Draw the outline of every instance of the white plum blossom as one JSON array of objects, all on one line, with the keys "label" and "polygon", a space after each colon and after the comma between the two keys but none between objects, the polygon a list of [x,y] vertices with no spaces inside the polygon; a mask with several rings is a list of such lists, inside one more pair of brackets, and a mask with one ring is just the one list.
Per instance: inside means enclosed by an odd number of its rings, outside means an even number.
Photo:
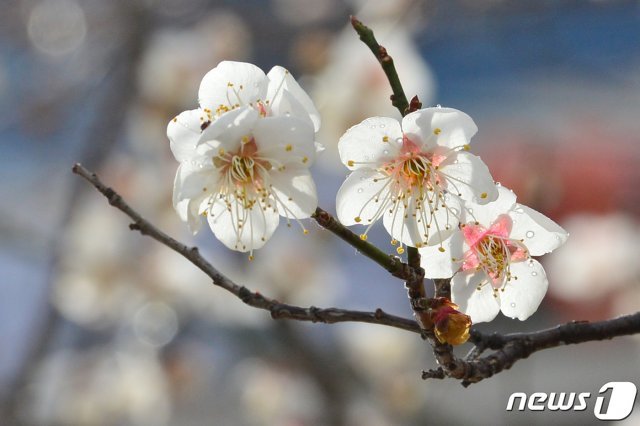
[{"label": "white plum blossom", "polygon": [[212,230],[218,239],[231,249],[250,253],[263,246],[277,228],[280,215],[295,220],[309,217],[317,206],[316,188],[308,169],[315,159],[316,151],[314,137],[319,121],[311,100],[284,68],[274,67],[267,76],[255,65],[233,62],[222,62],[204,77],[199,94],[201,108],[183,112],[169,123],[167,130],[172,152],[180,163],[174,182],[173,204],[181,218],[195,234],[201,227],[200,215],[205,215]]},{"label": "white plum blossom", "polygon": [[421,248],[422,264],[428,278],[451,278],[452,301],[476,322],[492,321],[500,311],[508,317],[525,320],[537,310],[547,290],[548,282],[542,265],[531,257],[549,253],[564,243],[568,236],[567,232],[546,216],[526,206],[516,203],[516,196],[510,189],[497,185],[499,195],[496,201],[483,205],[471,202],[466,203],[459,231],[442,244],[444,251],[431,247]]},{"label": "white plum blossom", "polygon": [[382,217],[385,228],[393,238],[392,244],[401,243],[397,250],[400,254],[404,251],[402,244],[416,247],[441,245],[458,227],[463,200],[470,200],[482,204],[496,199],[497,191],[487,166],[476,156],[468,152],[470,139],[477,131],[476,125],[467,114],[452,108],[433,107],[419,110],[405,116],[401,123],[391,118],[376,117],[367,119],[349,129],[341,138],[338,145],[341,160],[352,171],[337,194],[337,212],[339,220],[346,225],[360,224],[368,226],[360,238],[365,239],[373,223]]}]

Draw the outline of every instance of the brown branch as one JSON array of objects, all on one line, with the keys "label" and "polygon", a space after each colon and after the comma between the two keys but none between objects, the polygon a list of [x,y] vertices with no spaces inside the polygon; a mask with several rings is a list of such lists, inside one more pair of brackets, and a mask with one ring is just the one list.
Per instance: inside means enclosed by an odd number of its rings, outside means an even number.
[{"label": "brown branch", "polygon": [[235,283],[220,272],[201,255],[197,247],[190,247],[174,239],[158,229],[127,204],[119,194],[102,183],[95,173],[89,171],[79,164],[75,164],[72,169],[74,173],[84,178],[106,197],[110,205],[120,210],[133,220],[130,229],[138,231],[142,234],[150,237],[182,255],[206,274],[213,280],[213,284],[228,291],[250,306],[269,311],[273,319],[292,319],[301,321],[320,322],[330,324],[342,322],[359,322],[377,324],[393,327],[419,333],[420,329],[417,323],[411,320],[389,314],[380,309],[373,312],[357,311],[335,308],[300,307],[279,302]]},{"label": "brown branch", "polygon": [[415,279],[415,271],[397,257],[384,252],[372,244],[360,238],[360,236],[354,233],[343,225],[322,208],[318,207],[312,217],[320,226],[328,230],[355,248],[361,253],[371,259],[394,276],[403,280]]}]

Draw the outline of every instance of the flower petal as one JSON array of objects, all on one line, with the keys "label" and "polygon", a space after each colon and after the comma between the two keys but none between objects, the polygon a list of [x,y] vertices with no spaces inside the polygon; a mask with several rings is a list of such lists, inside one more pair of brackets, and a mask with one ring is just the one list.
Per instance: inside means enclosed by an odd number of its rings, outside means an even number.
[{"label": "flower petal", "polygon": [[401,145],[402,135],[398,121],[392,118],[380,117],[369,118],[358,124],[350,128],[340,139],[338,143],[338,147],[341,160],[349,169],[353,170],[364,167],[370,167],[375,168],[399,155]]},{"label": "flower petal", "polygon": [[426,200],[418,202],[416,193],[404,201],[400,200],[386,209],[383,221],[386,229],[392,237],[409,246],[418,247],[426,245],[439,245],[453,234],[458,228],[458,216],[461,210],[461,205],[457,197],[446,194],[446,207],[442,207],[443,200],[434,200],[430,203]]},{"label": "flower petal", "polygon": [[[350,174],[340,188],[336,197],[336,209],[338,218],[341,223],[348,226],[358,223],[364,225],[368,225],[380,216],[387,208],[389,195],[388,186],[390,181],[388,177],[375,170],[369,169],[359,169]],[[374,201],[378,198],[378,202]]]},{"label": "flower petal", "polygon": [[[293,114],[301,107],[308,116],[312,123],[316,133],[320,127],[320,115],[313,102],[306,92],[302,88],[288,70],[280,66],[276,66],[271,69],[267,75],[269,80],[267,98],[271,103],[272,112],[276,115],[283,115],[288,111]],[[282,95],[286,92],[291,95],[295,102]]]},{"label": "flower petal", "polygon": [[236,152],[240,149],[241,143],[243,137],[251,137],[255,125],[259,117],[259,113],[251,107],[242,107],[224,114],[213,121],[205,130],[200,137],[199,144],[207,144],[217,154],[220,149],[226,152]]},{"label": "flower petal", "polygon": [[479,157],[464,151],[451,153],[440,166],[440,175],[443,176],[448,190],[453,193],[457,193],[462,199],[472,201],[477,204],[484,204],[496,200],[498,196],[498,191],[487,166]]},{"label": "flower petal", "polygon": [[167,127],[167,135],[170,141],[170,147],[175,159],[181,162],[188,160],[192,154],[201,136],[202,132],[201,126],[208,121],[206,113],[199,109],[196,109],[183,112],[170,121]]},{"label": "flower petal", "polygon": [[277,197],[276,205],[280,215],[289,218],[301,219],[310,217],[316,210],[318,203],[316,187],[309,171],[306,167],[298,166],[296,167],[287,167],[287,169],[281,172],[277,171],[270,173],[270,183],[273,191]]},{"label": "flower petal", "polygon": [[255,65],[243,62],[223,61],[205,75],[200,85],[198,96],[201,108],[211,110],[214,114],[219,115],[234,107],[254,104],[259,100],[264,100],[267,92],[268,79],[262,70]]},{"label": "flower petal", "polygon": [[259,156],[268,161],[272,161],[275,168],[288,164],[310,166],[315,161],[316,149],[314,142],[314,131],[309,123],[294,117],[272,116],[257,120],[253,132],[256,142]]},{"label": "flower petal", "polygon": [[526,206],[520,204],[516,204],[509,214],[513,220],[514,226],[510,237],[514,239],[522,240],[532,256],[539,256],[551,252],[566,242],[568,234],[563,228],[546,216]]},{"label": "flower petal", "polygon": [[525,320],[537,310],[546,293],[548,286],[548,281],[544,270],[541,264],[535,260],[529,259],[528,261],[512,263],[510,267],[512,278],[505,287],[504,291],[500,291],[500,303],[503,314],[511,318],[517,318],[520,320]]},{"label": "flower petal", "polygon": [[272,208],[264,208],[258,201],[249,209],[244,208],[242,202],[230,197],[228,200],[216,199],[207,214],[208,223],[217,238],[228,248],[242,252],[250,252],[263,246],[272,235],[279,223],[279,214]]},{"label": "flower petal", "polygon": [[174,204],[185,199],[197,197],[205,193],[211,194],[212,190],[216,187],[219,176],[215,169],[211,168],[202,169],[197,163],[184,162],[178,167],[174,181],[174,187],[173,196]]},{"label": "flower petal", "polygon": [[445,251],[441,251],[439,245],[431,246],[426,246],[420,249],[421,259],[421,266],[425,269],[425,278],[450,278],[459,270],[462,264],[461,260],[465,254],[464,239],[461,232],[455,232],[451,237],[442,242],[442,247]]},{"label": "flower petal", "polygon": [[424,150],[429,150],[435,147],[436,145],[451,148],[459,148],[469,144],[470,140],[478,130],[476,125],[469,115],[463,112],[452,108],[432,107],[419,110],[405,116],[402,122],[402,126],[403,132],[409,136],[415,142],[421,141]]},{"label": "flower petal", "polygon": [[500,310],[499,300],[494,295],[492,286],[486,284],[487,277],[483,272],[475,271],[459,272],[453,276],[451,281],[452,297],[452,301],[459,306],[460,310],[471,317],[473,323],[486,322],[493,320],[497,315]]},{"label": "flower petal", "polygon": [[496,185],[498,196],[495,201],[482,205],[469,201],[465,202],[464,223],[477,222],[485,228],[489,228],[497,219],[500,215],[508,212],[515,205],[516,199],[516,195],[509,189],[500,185]]}]

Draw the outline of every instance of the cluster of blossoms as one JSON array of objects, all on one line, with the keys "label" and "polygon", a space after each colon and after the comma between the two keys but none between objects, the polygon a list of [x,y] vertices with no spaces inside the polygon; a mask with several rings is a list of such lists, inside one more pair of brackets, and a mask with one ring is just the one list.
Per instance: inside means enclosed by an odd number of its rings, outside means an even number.
[{"label": "cluster of blossoms", "polygon": [[517,202],[513,192],[494,182],[486,165],[476,156],[469,152],[469,143],[478,129],[472,119],[461,111],[449,108],[434,107],[419,110],[405,116],[401,122],[388,118],[370,118],[348,130],[338,143],[341,160],[352,172],[338,191],[337,212],[341,222],[348,225],[359,223],[366,226],[361,238],[365,239],[372,224],[381,218],[399,254],[404,252],[403,245],[417,247],[421,254],[421,261],[427,278],[451,278],[453,304],[446,306],[452,314],[456,305],[475,322],[491,321],[501,310],[508,317],[524,320],[536,311],[546,292],[548,283],[542,265],[531,257],[550,252],[564,243],[568,234],[549,218]]},{"label": "cluster of blossoms", "polygon": [[[338,192],[336,202],[338,218],[345,225],[364,224],[363,241],[375,222],[381,219],[398,254],[403,254],[406,246],[419,248],[427,278],[451,278],[452,301],[440,301],[430,308],[430,320],[439,339],[456,344],[466,341],[470,322],[490,321],[501,311],[508,317],[525,320],[537,309],[547,289],[547,280],[542,265],[530,257],[548,253],[564,243],[568,234],[547,217],[517,202],[513,192],[495,183],[487,167],[480,158],[470,153],[470,141],[478,128],[469,116],[458,110],[439,107],[420,109],[407,115],[400,122],[391,118],[376,117],[367,119],[348,130],[338,142],[341,161],[352,171]],[[317,206],[316,187],[307,168],[314,162],[318,147],[314,140],[321,121],[312,101],[285,68],[275,67],[266,75],[252,64],[224,61],[205,76],[199,90],[200,108],[182,113],[170,122],[167,131],[174,156],[180,163],[174,183],[174,207],[195,234],[199,229],[204,215],[215,236],[231,249],[250,253],[263,246],[276,229],[281,215],[289,221],[311,217]]]},{"label": "cluster of blossoms", "polygon": [[286,69],[276,66],[267,74],[253,64],[225,61],[205,75],[199,90],[199,108],[181,113],[169,123],[167,130],[172,152],[180,164],[174,181],[173,204],[182,220],[187,222],[193,233],[199,232],[202,222],[199,218],[204,215],[215,236],[231,249],[249,253],[251,259],[254,250],[263,246],[277,228],[281,215],[289,221],[310,217],[317,207],[316,187],[308,169],[316,157],[315,133],[319,127],[319,115],[311,100]]}]

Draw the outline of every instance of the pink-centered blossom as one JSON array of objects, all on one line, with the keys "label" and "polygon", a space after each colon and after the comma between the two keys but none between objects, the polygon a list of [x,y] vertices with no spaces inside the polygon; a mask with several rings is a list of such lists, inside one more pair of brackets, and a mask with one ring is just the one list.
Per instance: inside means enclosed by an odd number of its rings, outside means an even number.
[{"label": "pink-centered blossom", "polygon": [[439,245],[457,229],[464,199],[482,204],[496,199],[497,193],[493,180],[485,164],[476,156],[468,152],[470,140],[477,130],[475,123],[466,113],[450,108],[433,107],[416,111],[404,117],[401,123],[394,119],[379,117],[370,118],[348,130],[341,138],[338,145],[341,160],[352,171],[337,194],[337,212],[339,220],[346,225],[360,224],[367,226],[361,237],[365,238],[373,223],[382,217],[385,228],[393,238],[392,243],[400,242],[399,253],[403,252],[402,244],[417,247]]},{"label": "pink-centered blossom", "polygon": [[452,301],[461,307],[462,311],[469,315],[474,323],[492,320],[501,311],[508,317],[524,320],[536,311],[546,293],[548,282],[542,265],[531,257],[549,253],[564,243],[569,235],[559,225],[540,213],[516,202],[516,196],[512,191],[497,185],[499,196],[496,201],[483,205],[467,201],[458,231],[443,243],[442,249],[427,247],[421,249],[422,265],[428,278],[451,278],[452,292]]}]

